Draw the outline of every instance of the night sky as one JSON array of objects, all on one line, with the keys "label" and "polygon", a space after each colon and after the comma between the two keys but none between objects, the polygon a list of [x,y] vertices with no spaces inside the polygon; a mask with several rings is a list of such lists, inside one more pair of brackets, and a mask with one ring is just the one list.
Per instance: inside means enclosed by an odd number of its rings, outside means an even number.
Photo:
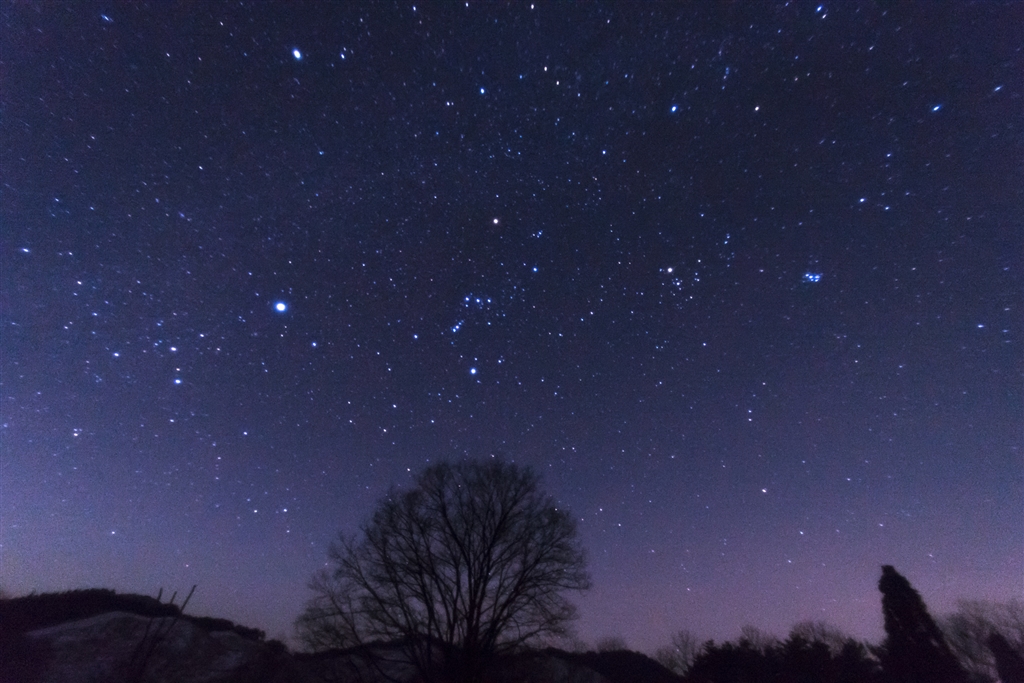
[{"label": "night sky", "polygon": [[1003,600],[1024,595],[1024,353],[1021,341],[1024,229],[1024,4],[859,2],[805,3],[155,3],[3,2],[0,48],[0,436],[0,587],[9,594],[98,586],[153,595],[198,586],[188,612],[228,618],[282,638],[309,595],[305,586],[338,531],[353,532],[387,490],[438,459],[503,457],[538,469],[548,493],[575,513],[595,585],[578,603],[580,638],[619,637],[648,652],[685,627],[702,638],[733,638],[746,623],[783,635],[800,619],[824,619],[859,637],[880,638],[879,565],[894,564],[940,614],[961,597]]}]

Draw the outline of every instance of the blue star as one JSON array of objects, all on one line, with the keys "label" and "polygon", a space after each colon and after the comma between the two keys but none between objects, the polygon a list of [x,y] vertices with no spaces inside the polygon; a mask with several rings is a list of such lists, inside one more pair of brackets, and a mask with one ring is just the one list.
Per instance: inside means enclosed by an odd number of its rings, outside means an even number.
[{"label": "blue star", "polygon": [[276,301],[273,306],[274,310],[279,313],[285,313],[288,309],[288,305],[283,301]]}]

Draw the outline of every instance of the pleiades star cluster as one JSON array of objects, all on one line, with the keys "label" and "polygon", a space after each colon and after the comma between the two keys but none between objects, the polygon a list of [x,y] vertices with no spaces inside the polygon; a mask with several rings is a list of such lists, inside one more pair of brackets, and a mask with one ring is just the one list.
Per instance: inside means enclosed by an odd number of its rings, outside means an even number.
[{"label": "pleiades star cluster", "polygon": [[858,637],[880,638],[879,566],[892,563],[940,614],[961,597],[1006,600],[1021,595],[1024,572],[1021,303],[1024,208],[1024,4],[984,2],[493,3],[475,2],[4,2],[0,13],[0,588],[9,595],[92,586],[153,595],[198,586],[189,611],[228,618],[286,638],[337,532],[353,533],[383,495],[438,460],[500,457],[536,468],[551,496],[577,517],[595,588],[580,598],[579,638],[619,637],[649,652],[684,627],[702,638],[733,638],[746,623],[782,635],[802,619],[826,620]]}]

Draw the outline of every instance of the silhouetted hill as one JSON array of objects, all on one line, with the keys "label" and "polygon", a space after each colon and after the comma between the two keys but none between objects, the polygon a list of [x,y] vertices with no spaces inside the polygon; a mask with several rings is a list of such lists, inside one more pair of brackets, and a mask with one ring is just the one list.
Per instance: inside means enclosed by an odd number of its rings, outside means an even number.
[{"label": "silhouetted hill", "polygon": [[589,652],[581,654],[564,653],[580,664],[597,672],[614,683],[679,683],[682,679],[655,660],[641,653],[628,650],[613,650],[601,652]]},{"label": "silhouetted hill", "polygon": [[27,632],[112,612],[123,612],[144,617],[177,617],[188,621],[209,632],[232,631],[245,638],[262,641],[266,634],[261,630],[237,625],[229,620],[209,617],[198,617],[183,613],[177,605],[163,602],[153,597],[135,594],[118,594],[115,590],[94,588],[54,593],[37,594],[0,600],[0,622],[6,635]]},{"label": "silhouetted hill", "polygon": [[91,683],[107,681],[225,682],[272,681],[267,673],[287,672],[290,661],[286,646],[276,641],[265,642],[262,630],[240,626],[228,620],[184,614],[180,606],[151,597],[132,594],[120,594],[108,589],[86,589],[57,593],[37,594],[0,600],[0,683]]},{"label": "silhouetted hill", "polygon": [[0,682],[9,683],[204,683],[301,683],[312,679],[295,675],[290,657],[283,645],[275,641],[267,642],[245,638],[233,631],[209,632],[188,620],[174,617],[145,617],[118,610],[18,634],[0,649]]},{"label": "silhouetted hill", "polygon": [[153,597],[133,594],[119,594],[109,589],[84,589],[57,593],[33,594],[26,596],[0,600],[0,621],[4,626],[4,630],[22,633],[111,612],[120,611],[148,617],[180,616],[180,609],[175,605],[161,602]]}]

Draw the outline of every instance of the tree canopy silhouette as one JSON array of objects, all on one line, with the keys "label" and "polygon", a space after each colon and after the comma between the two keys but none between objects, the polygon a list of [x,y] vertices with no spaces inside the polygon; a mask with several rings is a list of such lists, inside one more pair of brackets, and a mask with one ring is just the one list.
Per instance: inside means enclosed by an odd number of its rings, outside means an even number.
[{"label": "tree canopy silhouette", "polygon": [[573,518],[539,490],[539,477],[530,469],[497,460],[434,465],[421,472],[410,490],[393,490],[380,503],[357,537],[340,536],[328,551],[332,570],[321,570],[309,584],[314,594],[296,625],[300,639],[313,650],[382,643],[401,644],[405,656],[424,680],[478,681],[489,659],[542,637],[563,634],[576,611],[563,592],[588,589],[590,582]]}]

